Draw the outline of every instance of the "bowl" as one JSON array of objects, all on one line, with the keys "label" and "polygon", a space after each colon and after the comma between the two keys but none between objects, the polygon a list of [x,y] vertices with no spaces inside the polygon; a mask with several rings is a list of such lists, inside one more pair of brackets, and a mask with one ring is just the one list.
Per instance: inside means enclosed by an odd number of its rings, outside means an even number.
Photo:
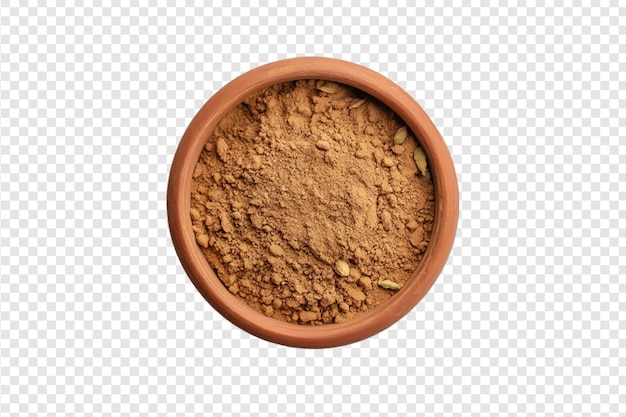
[{"label": "bowl", "polygon": [[[262,339],[288,346],[307,348],[326,348],[350,344],[375,335],[401,319],[420,301],[433,285],[443,268],[452,248],[458,220],[458,184],[452,159],[445,142],[429,117],[411,96],[388,78],[363,66],[342,60],[318,57],[300,57],[273,62],[256,68],[238,77],[219,90],[198,112],[183,135],[172,163],[167,194],[168,219],[172,240],[181,263],[190,279],[201,294],[221,315],[240,328]],[[301,79],[311,79],[332,81],[352,86],[378,99],[396,113],[417,137],[426,154],[435,190],[435,216],[429,244],[420,263],[400,291],[376,308],[352,320],[343,323],[312,326],[289,323],[268,317],[246,305],[227,290],[213,270],[196,242],[190,212],[192,174],[205,143],[220,120],[233,108],[257,90],[276,84]]]}]

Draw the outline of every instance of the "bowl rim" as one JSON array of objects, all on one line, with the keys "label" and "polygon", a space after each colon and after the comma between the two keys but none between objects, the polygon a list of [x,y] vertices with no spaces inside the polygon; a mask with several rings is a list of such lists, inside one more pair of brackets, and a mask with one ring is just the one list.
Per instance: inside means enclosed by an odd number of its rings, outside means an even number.
[{"label": "bowl rim", "polygon": [[[219,313],[236,326],[260,338],[287,346],[307,348],[325,348],[341,346],[369,338],[395,323],[415,307],[430,289],[443,269],[453,246],[458,220],[458,183],[452,159],[446,144],[434,124],[418,103],[404,90],[392,81],[379,73],[358,64],[338,59],[321,57],[299,57],[277,61],[257,67],[239,76],[220,89],[201,107],[183,134],[171,165],[167,194],[167,211],[171,238],[183,268],[199,292]],[[400,291],[377,307],[352,320],[343,323],[312,326],[289,323],[268,317],[250,307],[227,290],[209,264],[195,240],[190,214],[192,174],[204,144],[215,127],[225,114],[255,91],[275,84],[302,79],[314,79],[332,81],[352,86],[378,99],[396,113],[418,137],[427,157],[435,189],[435,217],[429,245],[417,269],[413,271]]]}]

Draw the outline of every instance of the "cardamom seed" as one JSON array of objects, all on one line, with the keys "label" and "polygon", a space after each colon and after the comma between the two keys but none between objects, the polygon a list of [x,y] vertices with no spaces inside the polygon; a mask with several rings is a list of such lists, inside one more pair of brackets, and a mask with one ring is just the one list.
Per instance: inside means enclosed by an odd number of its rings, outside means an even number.
[{"label": "cardamom seed", "polygon": [[349,275],[350,270],[349,266],[346,262],[341,260],[337,260],[335,263],[334,267],[334,271],[340,276],[345,277]]},{"label": "cardamom seed", "polygon": [[427,163],[425,154],[423,149],[419,146],[415,149],[413,157],[419,171],[420,171],[421,175],[425,175],[427,171]]},{"label": "cardamom seed", "polygon": [[378,285],[383,288],[392,290],[396,291],[401,289],[401,288],[396,282],[389,280],[378,281]]},{"label": "cardamom seed", "polygon": [[319,88],[317,89],[324,92],[330,94],[336,93],[338,91],[339,87],[337,84],[333,83],[326,83],[322,85],[316,88]]},{"label": "cardamom seed", "polygon": [[352,104],[348,107],[351,109],[355,109],[359,107],[364,104],[366,100],[364,99],[356,99],[356,100],[352,102]]},{"label": "cardamom seed", "polygon": [[399,145],[400,144],[404,143],[406,139],[408,134],[406,126],[403,126],[398,129],[395,134],[393,139],[395,144]]}]

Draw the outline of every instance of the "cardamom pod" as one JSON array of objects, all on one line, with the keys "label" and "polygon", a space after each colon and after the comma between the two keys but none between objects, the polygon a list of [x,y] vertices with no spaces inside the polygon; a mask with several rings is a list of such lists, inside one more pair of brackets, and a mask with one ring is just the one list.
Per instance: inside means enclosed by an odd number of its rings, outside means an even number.
[{"label": "cardamom pod", "polygon": [[393,139],[395,144],[399,145],[400,144],[404,143],[406,139],[408,134],[406,126],[403,126],[398,129],[395,134]]},{"label": "cardamom pod", "polygon": [[427,163],[425,154],[423,149],[419,146],[415,149],[413,157],[419,171],[420,171],[421,175],[425,175],[427,171]]},{"label": "cardamom pod", "polygon": [[316,88],[317,89],[326,93],[331,94],[335,93],[338,91],[339,87],[337,84],[333,83],[326,83]]},{"label": "cardamom pod", "polygon": [[396,282],[389,280],[378,281],[378,285],[383,288],[392,290],[396,291],[401,289],[401,288]]},{"label": "cardamom pod", "polygon": [[364,104],[366,100],[364,99],[355,99],[357,100],[353,101],[349,107],[351,109],[355,109],[359,107]]},{"label": "cardamom pod", "polygon": [[335,263],[334,267],[334,271],[340,276],[345,277],[349,275],[350,270],[349,266],[346,262],[341,260],[337,260]]}]

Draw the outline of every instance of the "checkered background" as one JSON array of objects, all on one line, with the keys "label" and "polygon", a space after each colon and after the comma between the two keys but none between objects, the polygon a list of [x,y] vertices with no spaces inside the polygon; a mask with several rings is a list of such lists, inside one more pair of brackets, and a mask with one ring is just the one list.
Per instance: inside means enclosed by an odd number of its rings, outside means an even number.
[{"label": "checkered background", "polygon": [[[493,7],[484,1],[472,7],[414,7],[353,1],[354,6],[335,6],[329,1],[301,7],[235,5],[151,7],[120,6],[111,7],[47,6],[12,7],[3,1],[0,20],[0,415],[330,415],[366,413],[385,415],[582,415],[618,415],[626,406],[626,284],[621,282],[626,243],[625,177],[626,130],[626,8],[610,6],[590,8]],[[428,295],[408,316],[377,336],[341,349],[308,350],[283,347],[255,338],[228,323],[205,302],[186,277],[170,241],[165,204],[169,168],[181,135],[199,107],[227,82],[259,64],[302,55],[320,55],[358,62],[386,75],[412,94],[431,116],[448,143],[459,176],[461,213],[455,246],[444,271]]]}]

